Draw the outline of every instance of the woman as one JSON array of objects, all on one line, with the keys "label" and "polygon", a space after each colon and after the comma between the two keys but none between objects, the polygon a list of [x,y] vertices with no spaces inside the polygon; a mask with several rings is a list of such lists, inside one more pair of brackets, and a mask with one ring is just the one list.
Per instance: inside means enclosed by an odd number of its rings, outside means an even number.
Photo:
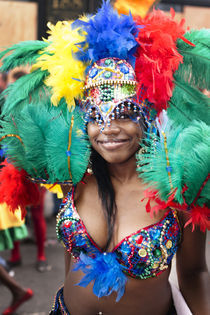
[{"label": "woman", "polygon": [[[168,280],[172,258],[177,251],[179,287],[193,314],[209,314],[208,279],[204,252],[205,234],[194,226],[199,222],[202,231],[209,227],[209,212],[207,208],[209,183],[208,178],[208,135],[207,100],[194,86],[209,86],[207,70],[208,58],[202,58],[204,50],[209,53],[206,42],[207,32],[185,33],[182,22],[178,24],[159,11],[155,11],[143,20],[138,17],[133,20],[132,16],[120,16],[113,10],[108,2],[103,2],[102,8],[94,16],[80,19],[72,23],[64,22],[50,27],[50,35],[47,41],[21,44],[11,48],[13,54],[3,60],[3,69],[22,62],[23,48],[25,52],[24,60],[34,64],[32,71],[25,80],[21,80],[11,87],[2,113],[6,116],[2,140],[8,147],[8,154],[17,166],[25,169],[34,180],[49,183],[73,183],[72,188],[62,203],[57,222],[57,232],[65,247],[66,275],[64,286],[58,291],[51,314],[176,314]],[[198,58],[203,72],[203,80],[198,79],[196,66]],[[195,231],[183,226],[191,222]],[[92,174],[85,173],[89,163]],[[25,90],[19,89],[24,84]],[[149,182],[150,191],[146,189]]]},{"label": "woman", "polygon": [[[96,116],[96,108],[93,106],[87,126],[87,131],[92,148],[91,161],[93,174],[85,176],[82,183],[80,183],[74,188],[61,208],[61,212],[58,216],[58,236],[65,244],[66,277],[63,290],[61,289],[58,294],[64,301],[67,313],[76,314],[176,314],[173,304],[170,286],[168,279],[170,272],[170,262],[178,247],[177,258],[178,276],[181,289],[194,314],[208,314],[208,294],[203,295],[202,290],[204,283],[208,284],[208,274],[205,261],[205,234],[197,230],[192,233],[191,229],[185,228],[186,218],[175,210],[168,208],[159,212],[152,216],[145,211],[146,201],[144,197],[145,185],[136,172],[136,155],[145,138],[146,121],[138,109],[134,111],[133,103],[129,107],[127,101],[118,113],[116,106],[114,112],[115,118],[108,123],[101,127]],[[115,275],[119,263],[122,267],[123,271],[129,276],[125,283],[120,283],[121,274]],[[193,288],[197,282],[196,293],[190,292],[188,282]],[[81,257],[81,253],[93,258],[92,261]],[[59,307],[57,302],[53,314],[58,312]],[[95,265],[94,259],[97,259],[100,266]],[[100,61],[100,69],[104,62],[108,59]],[[103,259],[104,254],[108,258],[106,263]],[[101,100],[100,109],[105,105]],[[80,263],[75,264],[78,260],[80,256]],[[202,274],[203,282],[199,280]],[[96,81],[100,82],[100,75]],[[93,95],[97,94],[98,99],[98,93],[89,93]],[[97,82],[93,89],[97,88]],[[103,100],[103,94],[99,99]],[[85,273],[87,279],[83,278]],[[119,62],[115,58],[114,62]],[[115,284],[119,281],[119,286]]]}]

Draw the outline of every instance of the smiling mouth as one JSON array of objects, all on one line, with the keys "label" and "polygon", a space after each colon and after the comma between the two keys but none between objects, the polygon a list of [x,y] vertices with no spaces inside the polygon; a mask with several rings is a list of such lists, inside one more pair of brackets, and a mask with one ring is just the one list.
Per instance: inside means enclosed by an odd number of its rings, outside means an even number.
[{"label": "smiling mouth", "polygon": [[97,144],[108,150],[112,150],[117,149],[124,145],[124,144],[129,142],[131,140],[127,139],[111,139],[109,140],[96,140]]}]

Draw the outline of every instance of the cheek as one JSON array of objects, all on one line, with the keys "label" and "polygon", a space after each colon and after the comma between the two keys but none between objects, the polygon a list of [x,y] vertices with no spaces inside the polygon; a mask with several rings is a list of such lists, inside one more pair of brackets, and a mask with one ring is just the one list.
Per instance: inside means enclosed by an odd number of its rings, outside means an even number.
[{"label": "cheek", "polygon": [[141,126],[137,124],[134,124],[134,123],[130,126],[131,127],[127,129],[127,132],[134,140],[135,141],[139,143],[141,140],[143,136],[143,132]]},{"label": "cheek", "polygon": [[98,136],[100,132],[100,130],[98,126],[92,123],[88,123],[87,128],[87,133],[90,141],[93,146],[94,144],[94,138]]}]

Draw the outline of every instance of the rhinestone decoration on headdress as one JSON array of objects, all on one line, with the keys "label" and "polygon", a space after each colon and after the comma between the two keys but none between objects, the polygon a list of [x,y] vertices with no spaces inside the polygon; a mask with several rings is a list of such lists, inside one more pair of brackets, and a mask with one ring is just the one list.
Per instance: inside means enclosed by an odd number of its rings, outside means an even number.
[{"label": "rhinestone decoration on headdress", "polygon": [[86,113],[85,120],[88,122],[94,108],[96,121],[100,126],[103,124],[110,124],[111,120],[116,119],[116,115],[125,111],[125,105],[129,110],[132,106],[133,111],[137,113],[141,112],[148,123],[151,119],[150,111],[151,112],[149,104],[144,98],[144,91],[142,90],[140,99],[137,99],[136,94],[136,87],[137,83],[134,70],[130,64],[124,60],[121,60],[117,58],[104,58],[94,63],[87,76],[84,89],[85,89],[85,99],[83,102],[83,107]]}]

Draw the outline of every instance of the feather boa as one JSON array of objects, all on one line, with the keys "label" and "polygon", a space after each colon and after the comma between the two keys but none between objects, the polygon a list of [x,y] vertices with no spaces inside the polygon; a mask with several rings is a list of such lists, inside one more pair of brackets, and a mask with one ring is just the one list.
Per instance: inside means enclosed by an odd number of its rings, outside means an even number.
[{"label": "feather boa", "polygon": [[93,290],[94,294],[100,298],[100,297],[109,295],[115,291],[117,292],[117,296],[116,301],[118,302],[123,295],[124,294],[125,286],[127,279],[126,275],[123,272],[123,268],[121,264],[119,264],[114,253],[101,253],[97,254],[95,258],[92,258],[82,253],[81,252],[78,263],[77,261],[74,271],[81,269],[85,274],[82,280],[77,284],[85,288],[91,281],[94,281]]},{"label": "feather boa", "polygon": [[24,218],[26,214],[25,207],[29,205],[36,205],[39,201],[40,196],[39,189],[38,185],[33,183],[28,179],[28,175],[23,169],[19,170],[6,161],[1,164],[2,167],[0,171],[0,203],[7,203],[8,209],[13,212],[20,207],[22,214],[22,218]]},{"label": "feather boa", "polygon": [[174,16],[174,12],[172,10],[172,17],[167,17],[163,12],[154,10],[152,13],[148,14],[144,20],[137,16],[135,20],[138,25],[146,25],[138,34],[137,40],[139,44],[137,51],[137,54],[135,68],[138,84],[138,93],[141,93],[142,87],[146,87],[146,98],[152,103],[153,103],[158,114],[163,109],[167,109],[167,104],[172,95],[173,85],[173,74],[178,68],[180,63],[182,63],[183,59],[182,55],[177,51],[176,42],[178,38],[183,38],[184,30],[183,26],[184,22],[183,19],[179,24],[173,20]]}]

